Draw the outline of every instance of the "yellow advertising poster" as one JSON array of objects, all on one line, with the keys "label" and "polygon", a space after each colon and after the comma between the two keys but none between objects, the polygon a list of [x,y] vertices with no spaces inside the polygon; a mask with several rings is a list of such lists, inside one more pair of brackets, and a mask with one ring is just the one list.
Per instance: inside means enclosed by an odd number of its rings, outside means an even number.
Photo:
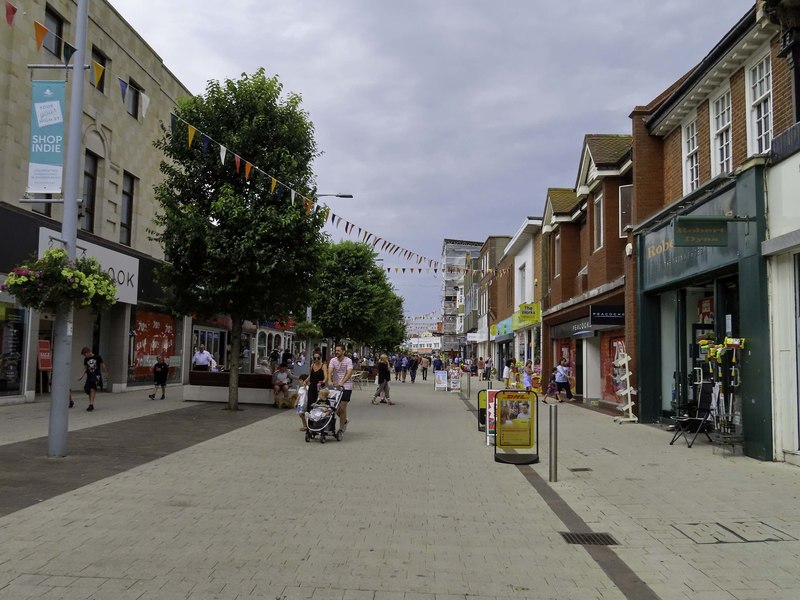
[{"label": "yellow advertising poster", "polygon": [[533,448],[535,441],[536,396],[532,393],[514,390],[501,390],[496,393],[495,399],[496,407],[496,447],[502,449],[526,449]]}]

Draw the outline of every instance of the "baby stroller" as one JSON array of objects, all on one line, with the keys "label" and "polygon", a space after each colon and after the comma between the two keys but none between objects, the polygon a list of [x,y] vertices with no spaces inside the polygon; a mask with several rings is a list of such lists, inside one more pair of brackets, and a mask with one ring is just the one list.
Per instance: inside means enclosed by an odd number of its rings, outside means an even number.
[{"label": "baby stroller", "polygon": [[333,435],[337,441],[341,441],[345,432],[341,429],[337,429],[337,412],[343,391],[339,389],[329,389],[327,401],[321,400],[311,405],[305,414],[307,422],[305,436],[305,441],[308,442],[319,435],[320,443],[325,443],[327,435]]}]

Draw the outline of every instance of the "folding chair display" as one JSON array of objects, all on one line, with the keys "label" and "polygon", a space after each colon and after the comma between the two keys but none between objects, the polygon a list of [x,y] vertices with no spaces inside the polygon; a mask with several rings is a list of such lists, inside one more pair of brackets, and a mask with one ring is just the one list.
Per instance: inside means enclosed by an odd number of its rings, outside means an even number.
[{"label": "folding chair display", "polygon": [[714,383],[710,382],[702,382],[696,385],[699,392],[696,396],[698,401],[683,407],[683,412],[679,412],[673,419],[675,423],[675,432],[670,442],[671,446],[678,438],[683,437],[690,449],[701,432],[708,438],[709,442],[713,441],[709,433],[714,430],[714,412],[712,408]]}]

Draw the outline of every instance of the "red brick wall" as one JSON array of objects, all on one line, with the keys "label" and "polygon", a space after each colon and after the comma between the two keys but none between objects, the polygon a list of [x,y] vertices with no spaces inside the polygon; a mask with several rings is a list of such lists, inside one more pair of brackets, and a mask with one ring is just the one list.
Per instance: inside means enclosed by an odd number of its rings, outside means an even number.
[{"label": "red brick wall", "polygon": [[746,114],[747,111],[745,74],[744,69],[740,69],[730,77],[732,116],[732,164],[734,169],[745,161],[747,156],[747,137]]},{"label": "red brick wall", "polygon": [[514,257],[507,257],[498,264],[498,276],[495,277],[493,287],[496,287],[497,301],[497,320],[498,322],[512,316],[514,309],[513,305],[514,299],[513,291],[514,275]]},{"label": "red brick wall", "polygon": [[557,231],[551,236],[551,252],[554,252],[555,234],[560,231],[561,237],[561,272],[559,276],[553,278],[551,284],[551,307],[571,298],[574,294],[574,283],[575,277],[581,265],[580,246],[580,229],[577,224],[569,223],[561,223]]},{"label": "red brick wall", "polygon": [[664,195],[662,207],[671,203],[683,196],[682,149],[682,131],[681,127],[677,127],[664,138],[664,164],[663,168],[664,186]]},{"label": "red brick wall", "polygon": [[787,60],[777,56],[778,46],[778,38],[772,40],[771,49],[771,55],[773,90],[773,138],[794,124],[794,118],[792,102],[792,75]]},{"label": "red brick wall", "polygon": [[709,101],[705,100],[697,109],[698,147],[699,145],[699,177],[701,182],[707,181],[711,179],[711,151],[710,132],[709,109]]},{"label": "red brick wall", "polygon": [[650,135],[645,124],[648,113],[635,111],[631,114],[632,124],[633,146],[633,191],[632,226],[642,223],[655,213],[663,206],[664,198],[664,179],[660,174],[663,168],[663,143],[661,139]]}]

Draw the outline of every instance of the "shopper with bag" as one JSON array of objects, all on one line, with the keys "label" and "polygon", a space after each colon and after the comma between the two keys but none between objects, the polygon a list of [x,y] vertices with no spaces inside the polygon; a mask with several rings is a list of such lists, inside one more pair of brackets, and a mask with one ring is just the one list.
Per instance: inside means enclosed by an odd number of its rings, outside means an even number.
[{"label": "shopper with bag", "polygon": [[390,405],[395,404],[390,400],[389,393],[389,384],[391,377],[388,355],[384,354],[380,358],[378,364],[378,368],[377,387],[372,402],[374,404],[378,404],[379,397],[381,403],[386,403]]}]

